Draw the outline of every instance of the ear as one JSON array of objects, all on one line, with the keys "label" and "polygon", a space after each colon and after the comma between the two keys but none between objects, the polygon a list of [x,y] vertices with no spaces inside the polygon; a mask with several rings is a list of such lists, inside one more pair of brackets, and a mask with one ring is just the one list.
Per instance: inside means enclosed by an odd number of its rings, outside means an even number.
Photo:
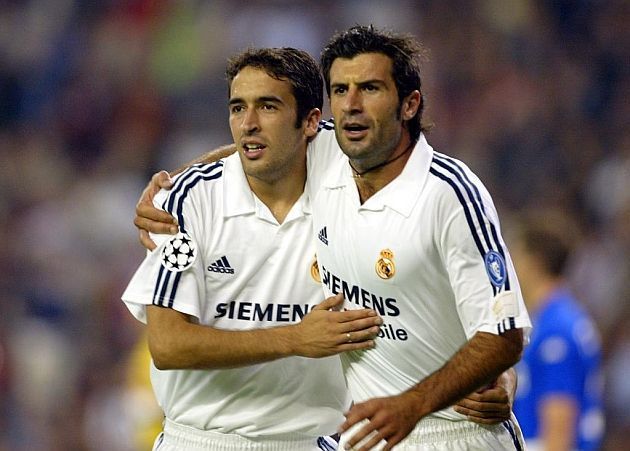
[{"label": "ear", "polygon": [[420,91],[415,90],[408,95],[408,96],[404,98],[401,107],[401,117],[403,121],[407,121],[411,119],[415,116],[419,109],[421,105],[422,99]]},{"label": "ear", "polygon": [[320,120],[322,114],[320,110],[316,108],[314,108],[309,111],[304,120],[305,127],[304,132],[307,138],[313,137],[317,134]]}]

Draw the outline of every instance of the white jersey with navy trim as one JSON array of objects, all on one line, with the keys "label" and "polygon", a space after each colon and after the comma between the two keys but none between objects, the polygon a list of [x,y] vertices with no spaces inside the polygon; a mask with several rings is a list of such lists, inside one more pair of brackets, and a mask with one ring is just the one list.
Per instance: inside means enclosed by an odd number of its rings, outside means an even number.
[{"label": "white jersey with navy trim", "polygon": [[[146,321],[146,305],[162,305],[190,315],[201,324],[223,329],[243,330],[293,324],[324,299],[321,287],[311,275],[315,249],[311,235],[311,212],[307,194],[300,197],[280,226],[265,205],[252,194],[237,154],[215,163],[193,166],[178,176],[171,191],[160,193],[155,203],[177,216],[181,233],[177,237],[157,236],[158,248],[147,255],[122,297],[130,310],[140,321]],[[343,421],[342,411],[350,404],[338,356],[320,359],[293,357],[234,369],[161,371],[152,366],[151,374],[156,396],[168,419],[178,424],[202,430],[243,436],[250,438],[315,437],[332,434]]]},{"label": "white jersey with navy trim", "polygon": [[[314,236],[317,242],[317,253],[322,281],[328,294],[343,292],[346,308],[374,308],[383,318],[384,322],[375,349],[342,354],[342,361],[353,400],[358,402],[375,397],[399,394],[442,367],[475,333],[481,331],[497,334],[509,329],[523,328],[526,335],[531,327],[511,260],[501,237],[497,215],[490,196],[479,180],[463,163],[433,151],[422,135],[401,174],[361,205],[347,157],[337,157],[333,165],[318,173],[325,165],[312,164],[309,168],[311,181],[321,180],[323,186],[312,185]],[[322,131],[314,143],[313,158],[340,152],[332,132]],[[434,413],[433,417],[457,420],[465,419],[450,408]]]}]

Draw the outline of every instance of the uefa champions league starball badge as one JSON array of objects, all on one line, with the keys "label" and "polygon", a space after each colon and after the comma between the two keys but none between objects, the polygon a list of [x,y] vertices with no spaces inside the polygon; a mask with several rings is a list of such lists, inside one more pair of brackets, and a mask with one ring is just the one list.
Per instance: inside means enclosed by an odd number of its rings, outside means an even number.
[{"label": "uefa champions league starball badge", "polygon": [[383,249],[380,253],[380,255],[376,263],[375,268],[377,274],[380,278],[384,279],[388,279],[392,278],[395,274],[396,270],[394,262],[394,256],[393,252],[389,249]]},{"label": "uefa champions league starball badge", "polygon": [[163,267],[170,271],[177,272],[181,272],[191,267],[195,261],[197,256],[197,249],[196,245],[190,236],[184,232],[180,232],[171,238],[161,250],[161,263]]}]

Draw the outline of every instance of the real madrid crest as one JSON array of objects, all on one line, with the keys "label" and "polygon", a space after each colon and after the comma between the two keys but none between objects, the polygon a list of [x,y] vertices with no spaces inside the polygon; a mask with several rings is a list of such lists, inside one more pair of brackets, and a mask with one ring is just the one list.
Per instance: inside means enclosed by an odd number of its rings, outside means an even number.
[{"label": "real madrid crest", "polygon": [[384,279],[388,279],[392,278],[395,274],[396,270],[394,260],[394,256],[393,252],[389,249],[383,249],[380,253],[380,255],[376,263],[375,268],[377,274],[380,278]]},{"label": "real madrid crest", "polygon": [[311,276],[317,283],[321,283],[321,279],[318,264],[316,255],[315,255],[311,264],[310,271]]}]

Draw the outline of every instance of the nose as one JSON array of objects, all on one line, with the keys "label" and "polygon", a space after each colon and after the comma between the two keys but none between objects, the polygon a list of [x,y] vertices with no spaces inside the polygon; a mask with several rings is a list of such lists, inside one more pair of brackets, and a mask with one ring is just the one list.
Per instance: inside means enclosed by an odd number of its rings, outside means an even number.
[{"label": "nose", "polygon": [[362,99],[360,90],[355,87],[350,87],[344,97],[342,108],[344,113],[356,113],[362,111]]},{"label": "nose", "polygon": [[243,118],[241,124],[241,130],[245,133],[250,134],[254,132],[259,130],[260,127],[257,113],[255,108],[248,108],[244,113]]}]

